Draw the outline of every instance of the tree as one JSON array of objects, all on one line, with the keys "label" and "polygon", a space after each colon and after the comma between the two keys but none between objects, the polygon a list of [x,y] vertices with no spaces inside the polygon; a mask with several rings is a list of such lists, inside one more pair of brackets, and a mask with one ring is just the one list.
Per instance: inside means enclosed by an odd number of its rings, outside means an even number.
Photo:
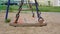
[{"label": "tree", "polygon": [[48,1],[48,5],[49,7],[51,2],[49,1]]}]

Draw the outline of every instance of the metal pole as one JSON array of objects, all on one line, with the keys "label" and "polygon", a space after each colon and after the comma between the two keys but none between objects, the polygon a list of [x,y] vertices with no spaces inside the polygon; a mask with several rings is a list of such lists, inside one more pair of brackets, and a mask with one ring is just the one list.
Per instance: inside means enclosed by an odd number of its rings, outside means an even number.
[{"label": "metal pole", "polygon": [[8,0],[7,7],[5,19],[6,21],[8,17],[9,6],[10,4],[10,0]]},{"label": "metal pole", "polygon": [[41,18],[40,13],[41,15],[41,11],[39,14],[38,4],[36,0],[35,1],[35,3],[37,14],[39,20]]}]

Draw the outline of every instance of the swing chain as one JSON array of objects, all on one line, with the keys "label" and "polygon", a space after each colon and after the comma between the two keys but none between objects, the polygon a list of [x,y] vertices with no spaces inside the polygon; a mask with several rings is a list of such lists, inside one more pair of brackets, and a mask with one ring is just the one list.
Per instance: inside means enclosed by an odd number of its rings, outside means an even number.
[{"label": "swing chain", "polygon": [[20,5],[18,13],[16,14],[16,18],[15,22],[16,24],[18,20],[20,15],[19,14],[22,9],[23,1],[23,0],[21,1],[21,5]]}]

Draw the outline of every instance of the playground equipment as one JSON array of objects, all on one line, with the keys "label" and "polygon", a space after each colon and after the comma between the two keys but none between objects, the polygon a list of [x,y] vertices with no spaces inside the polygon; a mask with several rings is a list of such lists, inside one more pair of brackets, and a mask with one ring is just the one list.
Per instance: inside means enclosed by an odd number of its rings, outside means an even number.
[{"label": "playground equipment", "polygon": [[[38,19],[38,24],[36,23],[32,24],[28,23],[30,24],[18,24],[18,20],[20,15],[20,13],[22,9],[22,5],[24,4],[24,0],[21,0],[21,4],[20,4],[18,13],[16,15],[16,20],[12,23],[10,23],[10,25],[17,26],[21,25],[19,26],[23,25],[22,26],[28,25],[26,26],[31,25],[36,25],[37,27],[37,25],[41,26],[45,26],[47,24],[42,22],[44,22],[44,20],[41,16],[41,12],[39,12],[38,5],[37,1],[35,0],[36,11]],[[5,19],[7,19],[8,15],[9,6],[10,2],[10,0],[8,0],[7,11],[6,10],[6,15]],[[30,9],[32,10],[32,15],[33,13],[32,17],[34,17],[34,13],[32,9],[32,6],[29,0],[28,0]]]}]

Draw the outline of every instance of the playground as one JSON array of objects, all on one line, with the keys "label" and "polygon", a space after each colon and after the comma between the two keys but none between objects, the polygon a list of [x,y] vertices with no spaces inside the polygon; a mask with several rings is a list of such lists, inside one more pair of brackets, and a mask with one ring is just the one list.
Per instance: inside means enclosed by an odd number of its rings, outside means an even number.
[{"label": "playground", "polygon": [[[5,10],[0,10],[0,34],[60,34],[60,13],[59,12],[42,12],[40,11],[41,9],[38,7],[39,5],[38,5],[38,2],[36,0],[34,0],[35,1],[35,6],[34,7],[35,7],[35,10],[33,10],[33,7],[32,4],[30,3],[30,0],[28,0],[28,6],[29,6],[29,8],[23,7],[23,5],[26,5],[24,4],[24,0],[21,0],[21,3],[19,4],[19,7],[18,10],[15,10],[12,12],[12,9],[10,10],[10,0],[8,0]],[[26,9],[27,11],[25,11]],[[11,12],[10,12],[11,11]]]}]

